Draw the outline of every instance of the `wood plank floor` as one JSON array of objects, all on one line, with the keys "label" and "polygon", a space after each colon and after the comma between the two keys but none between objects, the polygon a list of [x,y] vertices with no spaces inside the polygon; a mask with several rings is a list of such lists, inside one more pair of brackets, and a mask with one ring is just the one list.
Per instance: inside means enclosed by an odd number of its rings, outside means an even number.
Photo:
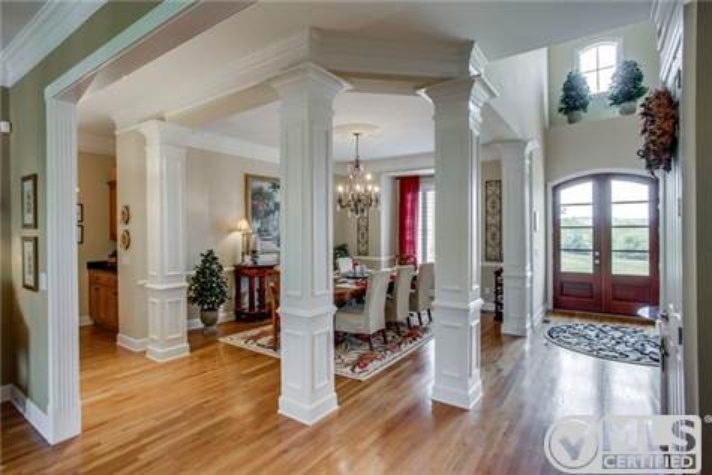
[{"label": "wood plank floor", "polygon": [[[604,361],[561,349],[534,335],[527,339],[502,336],[491,315],[483,315],[483,400],[470,412],[430,402],[433,344],[428,345],[366,383],[336,377],[340,410],[310,429],[277,414],[279,386],[279,360],[222,344],[192,331],[190,357],[160,365],[116,347],[113,338],[93,329],[81,329],[83,435],[54,447],[49,447],[8,403],[2,406],[2,445],[0,473],[172,474],[265,473],[319,473],[398,474],[402,473],[537,474],[557,473],[544,458],[543,441],[547,428],[559,416],[578,414],[650,414],[658,411],[658,369]],[[241,330],[246,325],[222,324],[219,332],[226,334]]]}]

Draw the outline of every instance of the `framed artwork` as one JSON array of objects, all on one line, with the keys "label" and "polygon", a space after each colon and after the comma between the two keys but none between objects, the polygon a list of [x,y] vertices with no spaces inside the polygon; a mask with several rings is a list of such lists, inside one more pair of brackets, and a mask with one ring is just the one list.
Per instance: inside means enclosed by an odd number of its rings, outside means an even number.
[{"label": "framed artwork", "polygon": [[259,239],[261,253],[278,253],[280,248],[280,181],[276,178],[245,174],[245,214],[252,230],[253,235]]},{"label": "framed artwork", "polygon": [[80,245],[84,243],[84,226],[81,224],[77,224],[77,243]]},{"label": "framed artwork", "polygon": [[37,174],[33,174],[22,177],[21,182],[21,206],[22,208],[21,219],[22,229],[36,229],[38,225],[37,183]]},{"label": "framed artwork", "polygon": [[38,280],[38,237],[22,237],[22,276],[23,288],[34,291],[38,291],[39,287]]},{"label": "framed artwork", "polygon": [[84,219],[84,207],[82,203],[77,203],[76,208],[76,217],[77,223],[83,223]]},{"label": "framed artwork", "polygon": [[368,214],[365,216],[359,216],[357,219],[357,255],[363,256],[367,256],[369,253],[369,218]]},{"label": "framed artwork", "polygon": [[501,180],[487,180],[485,183],[485,260],[491,262],[502,262],[502,184]]}]

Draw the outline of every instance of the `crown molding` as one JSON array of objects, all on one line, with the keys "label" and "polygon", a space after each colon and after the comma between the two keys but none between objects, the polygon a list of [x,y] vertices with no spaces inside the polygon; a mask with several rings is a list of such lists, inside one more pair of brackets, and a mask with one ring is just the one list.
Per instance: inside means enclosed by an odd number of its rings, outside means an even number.
[{"label": "crown molding", "polygon": [[49,0],[31,19],[27,24],[0,53],[0,84],[9,87],[16,83],[65,40],[82,24],[107,2],[107,0],[74,1],[60,0]]},{"label": "crown molding", "polygon": [[196,131],[189,139],[188,146],[192,148],[246,158],[275,163],[279,162],[280,153],[279,148],[263,145],[237,138],[209,132]]}]

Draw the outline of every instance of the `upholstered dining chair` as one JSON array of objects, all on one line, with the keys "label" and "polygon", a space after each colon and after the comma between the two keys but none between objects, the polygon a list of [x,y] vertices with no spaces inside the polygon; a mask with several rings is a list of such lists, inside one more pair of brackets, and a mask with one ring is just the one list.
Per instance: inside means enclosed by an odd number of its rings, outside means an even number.
[{"label": "upholstered dining chair", "polygon": [[281,289],[280,276],[281,275],[279,270],[274,270],[268,274],[268,279],[267,277],[269,307],[271,319],[273,335],[272,346],[275,351],[280,348],[280,340],[281,320],[278,311],[280,303],[280,293]]},{"label": "upholstered dining chair", "polygon": [[432,315],[431,311],[432,301],[432,291],[434,287],[434,263],[422,263],[419,268],[415,289],[410,295],[410,311],[417,314],[420,325],[423,326],[422,317],[422,312],[427,311],[430,323],[432,320]]},{"label": "upholstered dining chair", "polygon": [[342,274],[346,273],[350,273],[354,271],[354,266],[352,257],[342,257],[337,259],[337,267],[340,273]]},{"label": "upholstered dining chair", "polygon": [[405,321],[408,327],[411,328],[409,302],[411,290],[411,285],[415,269],[413,266],[407,265],[405,266],[399,266],[395,267],[396,275],[392,296],[388,297],[386,301],[386,323],[394,323],[398,329],[398,322]]},{"label": "upholstered dining chair", "polygon": [[369,348],[373,351],[372,335],[380,331],[385,343],[387,343],[387,335],[385,329],[385,300],[391,272],[390,270],[375,271],[369,276],[364,305],[356,307],[348,307],[337,311],[335,315],[335,331],[368,336]]}]

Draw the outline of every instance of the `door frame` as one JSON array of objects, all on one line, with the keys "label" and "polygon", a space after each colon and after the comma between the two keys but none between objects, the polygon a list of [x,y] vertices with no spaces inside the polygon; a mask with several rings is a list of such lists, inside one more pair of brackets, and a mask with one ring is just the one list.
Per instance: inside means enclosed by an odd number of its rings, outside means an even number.
[{"label": "door frame", "polygon": [[[554,211],[553,207],[554,203],[554,190],[556,186],[565,182],[591,175],[602,174],[610,174],[633,175],[645,177],[649,177],[649,175],[645,170],[625,167],[613,168],[599,168],[577,171],[547,182],[546,209],[547,215],[546,244],[547,260],[546,258],[547,285],[547,306],[550,310],[554,310],[554,238]],[[663,209],[660,209],[659,222],[661,218]]]},{"label": "door frame", "polygon": [[[77,245],[75,219],[78,148],[78,128],[77,105],[94,78],[101,74],[116,79],[132,72],[182,43],[187,41],[247,6],[250,2],[222,2],[212,4],[182,0],[161,3],[68,70],[45,88],[44,95],[46,110],[46,168],[47,250],[46,263],[48,332],[48,387],[49,397],[46,414],[37,417],[42,420],[38,431],[52,445],[81,434],[82,425],[80,381]],[[176,35],[174,29],[180,29],[182,35]]]}]

